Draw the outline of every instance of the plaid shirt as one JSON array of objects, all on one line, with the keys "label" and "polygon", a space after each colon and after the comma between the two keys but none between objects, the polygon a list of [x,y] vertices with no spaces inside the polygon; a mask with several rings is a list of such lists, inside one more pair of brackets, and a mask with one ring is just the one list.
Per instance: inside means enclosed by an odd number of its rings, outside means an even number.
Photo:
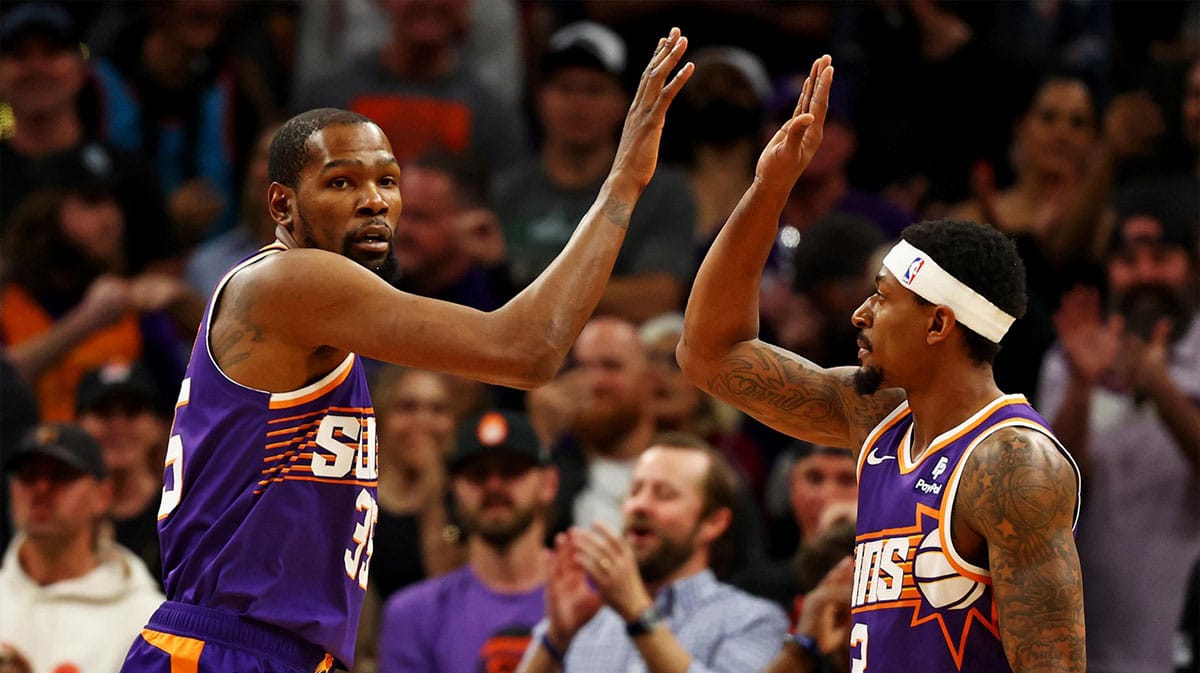
[{"label": "plaid shirt", "polygon": [[[779,653],[789,623],[783,611],[776,605],[718,581],[709,569],[698,574],[682,579],[659,591],[656,597],[656,607],[683,648],[693,656],[687,673],[742,673],[761,671]],[[576,634],[565,654],[564,673],[644,673],[647,669],[633,641],[626,633],[626,621],[615,611],[606,605]],[[548,625],[544,618],[536,627],[525,657],[532,655]]]}]

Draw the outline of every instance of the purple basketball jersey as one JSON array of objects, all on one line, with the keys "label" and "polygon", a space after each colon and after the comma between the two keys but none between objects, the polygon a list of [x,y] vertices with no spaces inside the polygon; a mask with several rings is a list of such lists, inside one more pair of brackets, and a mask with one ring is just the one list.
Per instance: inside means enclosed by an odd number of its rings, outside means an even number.
[{"label": "purple basketball jersey", "polygon": [[290,393],[270,393],[245,387],[226,377],[215,363],[207,343],[213,307],[230,277],[241,269],[286,248],[277,243],[266,247],[229,272],[214,291],[196,340],[178,400],[167,455],[164,489],[159,521],[165,587],[168,600],[204,606],[274,625],[334,655],[346,665],[352,664],[356,632],[367,581],[376,517],[376,442],[374,413],[361,363],[352,353],[323,379]]},{"label": "purple basketball jersey", "polygon": [[919,460],[912,460],[912,415],[905,401],[870,433],[859,456],[859,496],[852,605],[851,655],[859,670],[873,662],[882,663],[887,670],[941,672],[1011,670],[1002,648],[989,570],[964,560],[953,546],[950,535],[952,508],[962,468],[977,445],[994,432],[1005,427],[1029,428],[1049,436],[1073,465],[1073,461],[1049,429],[1049,425],[1020,395],[1007,395],[995,400],[958,426],[937,437]]}]

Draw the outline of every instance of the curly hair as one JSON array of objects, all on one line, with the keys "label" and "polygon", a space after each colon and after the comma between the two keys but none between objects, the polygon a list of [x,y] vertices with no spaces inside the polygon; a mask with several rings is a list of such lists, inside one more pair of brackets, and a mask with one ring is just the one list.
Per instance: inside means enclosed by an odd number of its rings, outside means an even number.
[{"label": "curly hair", "polygon": [[375,124],[372,120],[358,113],[336,108],[317,108],[297,115],[284,122],[276,132],[270,146],[268,162],[268,179],[294,189],[298,184],[300,174],[310,158],[308,141],[313,134],[329,126],[356,124]]},{"label": "curly hair", "polygon": [[[944,219],[919,222],[904,229],[901,234],[902,238],[926,253],[946,271],[1009,315],[1019,320],[1025,313],[1027,304],[1025,268],[1012,239],[992,226],[966,221]],[[991,365],[1001,347],[963,324],[968,352],[973,361]],[[918,296],[918,301],[925,304],[931,303]]]}]

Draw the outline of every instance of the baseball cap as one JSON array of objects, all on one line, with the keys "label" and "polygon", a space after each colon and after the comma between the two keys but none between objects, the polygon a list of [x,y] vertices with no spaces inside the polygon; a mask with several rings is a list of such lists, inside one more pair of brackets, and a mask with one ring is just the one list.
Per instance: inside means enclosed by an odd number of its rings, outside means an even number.
[{"label": "baseball cap", "polygon": [[4,464],[4,473],[11,473],[27,460],[35,456],[46,456],[60,461],[98,479],[107,478],[108,471],[97,442],[86,432],[75,425],[64,423],[49,423],[36,426],[25,434],[14,453]]},{"label": "baseball cap", "polygon": [[543,61],[543,75],[547,76],[561,68],[574,66],[592,68],[610,74],[619,79],[624,76],[626,64],[626,47],[623,40],[612,30],[600,24],[588,21],[581,21],[565,25],[550,36],[548,49]]},{"label": "baseball cap", "polygon": [[18,40],[28,35],[35,34],[50,38],[66,47],[75,48],[79,41],[74,20],[66,9],[57,3],[49,2],[28,2],[14,7],[4,13],[0,21],[0,51],[6,51]]},{"label": "baseball cap", "polygon": [[715,66],[724,66],[736,72],[754,93],[760,103],[766,103],[771,99],[773,88],[765,66],[759,58],[748,50],[734,46],[715,46],[704,48],[698,51],[693,59],[697,72]]},{"label": "baseball cap", "polygon": [[505,410],[494,410],[469,419],[459,426],[455,448],[448,460],[448,466],[451,473],[456,473],[472,461],[490,455],[502,454],[526,460],[535,465],[542,466],[549,464],[549,457],[525,415]]},{"label": "baseball cap", "polygon": [[77,411],[81,413],[111,399],[122,398],[153,409],[159,406],[160,396],[153,379],[141,363],[112,363],[86,373],[81,381],[77,393]]}]

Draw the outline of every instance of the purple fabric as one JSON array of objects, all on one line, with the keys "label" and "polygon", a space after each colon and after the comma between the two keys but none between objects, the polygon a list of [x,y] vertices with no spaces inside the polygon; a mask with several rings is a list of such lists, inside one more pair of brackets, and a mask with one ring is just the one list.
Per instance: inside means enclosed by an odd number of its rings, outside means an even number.
[{"label": "purple fabric", "polygon": [[499,593],[485,586],[468,566],[408,587],[393,595],[386,603],[381,621],[378,664],[381,673],[485,673],[515,669],[528,643],[532,628],[544,615],[544,587],[523,593],[509,594]]}]

